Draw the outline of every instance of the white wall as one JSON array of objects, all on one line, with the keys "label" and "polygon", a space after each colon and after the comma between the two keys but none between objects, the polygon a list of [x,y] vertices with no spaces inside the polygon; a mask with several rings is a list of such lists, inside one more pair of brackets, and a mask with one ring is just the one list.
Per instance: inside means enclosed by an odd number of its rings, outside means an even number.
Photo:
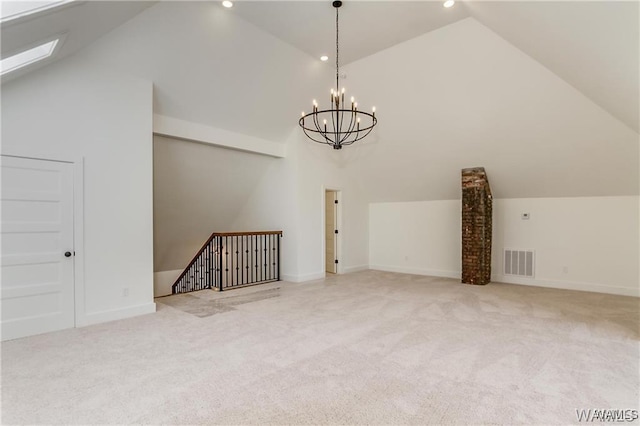
[{"label": "white wall", "polygon": [[496,198],[569,197],[639,195],[638,134],[530,57],[472,18],[468,18],[385,50],[343,67],[347,78],[344,83],[348,92],[355,95],[364,110],[376,105],[379,122],[375,135],[349,147],[354,162],[350,167],[350,180],[360,181],[366,198],[374,202],[442,200],[459,198],[459,173],[462,168],[484,166],[489,174],[493,193]]},{"label": "white wall", "polygon": [[[71,57],[2,86],[2,151],[36,156],[52,154],[59,158],[84,158],[84,277],[76,277],[76,283],[84,293],[83,308],[77,319],[77,325],[85,325],[155,311],[153,297],[152,159],[152,83],[111,72]],[[124,296],[124,288],[128,289],[128,296]]]},{"label": "white wall", "polygon": [[[229,9],[222,7],[221,2],[189,1],[161,1],[144,11],[80,53],[94,61],[154,82],[154,112],[161,115],[265,139],[279,143],[284,143],[301,110],[322,93],[327,93],[331,79],[331,67],[260,29],[238,16],[236,8]],[[319,82],[322,92],[315,90]],[[326,77],[327,85],[321,83]]]},{"label": "white wall", "polygon": [[[492,273],[494,281],[640,296],[638,268],[640,230],[638,225],[639,209],[637,196],[615,197],[494,199]],[[378,269],[439,276],[460,277],[460,200],[402,203],[371,203],[370,208],[370,261],[372,269]],[[536,251],[535,278],[529,279],[501,275],[503,248],[532,249]],[[521,220],[521,213],[530,213],[530,220]]]},{"label": "white wall", "polygon": [[[248,224],[246,229],[236,229],[234,222],[257,187],[265,185],[275,189],[280,186],[280,179],[268,174],[281,160],[272,157],[218,147],[206,144],[154,136],[154,268],[155,272],[183,269],[193,257],[212,232],[266,230],[266,226],[277,224],[266,222]],[[274,216],[265,211],[260,218],[270,218]]]},{"label": "white wall", "polygon": [[297,196],[296,191],[296,181],[297,165],[290,155],[285,158],[271,160],[269,166],[247,195],[246,201],[239,210],[230,224],[230,230],[237,231],[268,230],[283,230],[283,236],[281,242],[281,275],[287,279],[298,276],[298,261],[299,253],[297,246],[298,225],[296,211]]},{"label": "white wall", "polygon": [[323,258],[324,228],[324,211],[323,206],[325,189],[337,189],[341,191],[342,205],[341,231],[342,245],[342,270],[347,272],[365,268],[368,263],[367,226],[368,207],[353,182],[345,179],[345,169],[348,163],[345,156],[329,147],[319,145],[308,141],[297,126],[292,130],[287,142],[287,158],[275,162],[262,181],[254,190],[248,202],[233,224],[233,228],[239,230],[256,227],[272,228],[279,224],[284,232],[283,245],[283,278],[293,281],[304,281],[323,277],[325,273]]},{"label": "white wall", "polygon": [[[564,288],[640,296],[640,278],[638,274],[638,264],[640,241],[638,196],[621,197],[556,198],[524,199],[499,199],[495,203],[494,223],[498,224],[494,231],[493,275],[495,280]],[[502,275],[503,263],[502,248],[532,248],[536,250],[535,280],[508,278]],[[520,213],[530,213],[531,219],[522,221]]]},{"label": "white wall", "polygon": [[460,245],[461,233],[461,206],[458,200],[410,202],[400,203],[373,203],[369,205],[369,242],[370,268],[376,269],[445,277],[459,278],[461,269],[460,265],[461,251]]}]

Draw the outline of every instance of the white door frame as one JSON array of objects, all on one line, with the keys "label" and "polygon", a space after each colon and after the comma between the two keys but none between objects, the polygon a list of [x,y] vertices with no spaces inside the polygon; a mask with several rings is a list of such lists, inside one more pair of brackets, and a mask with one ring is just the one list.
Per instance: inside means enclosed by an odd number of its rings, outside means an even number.
[{"label": "white door frame", "polygon": [[67,157],[55,152],[31,152],[22,148],[16,149],[11,147],[7,148],[3,147],[0,155],[4,156],[49,161],[53,161],[73,164],[73,201],[74,223],[73,231],[74,251],[75,253],[73,265],[74,283],[74,307],[75,327],[79,327],[87,324],[85,312],[84,260],[84,159],[82,156],[74,157]]},{"label": "white door frame", "polygon": [[336,236],[336,257],[338,260],[336,271],[337,275],[343,273],[343,261],[342,238],[343,232],[342,209],[342,189],[335,187],[328,187],[323,185],[321,188],[321,228],[322,236],[321,240],[322,248],[322,270],[325,277],[326,275],[326,253],[325,230],[326,219],[325,215],[326,203],[326,197],[325,195],[326,191],[335,191],[338,202],[336,210],[336,222],[339,232]]}]

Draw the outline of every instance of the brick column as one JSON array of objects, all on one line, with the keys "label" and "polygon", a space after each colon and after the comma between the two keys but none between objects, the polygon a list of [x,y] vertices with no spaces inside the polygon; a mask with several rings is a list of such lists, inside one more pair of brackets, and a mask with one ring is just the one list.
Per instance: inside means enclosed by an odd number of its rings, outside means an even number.
[{"label": "brick column", "polygon": [[462,169],[462,273],[461,282],[467,284],[484,285],[490,282],[491,272],[492,217],[492,195],[487,177],[483,167]]}]

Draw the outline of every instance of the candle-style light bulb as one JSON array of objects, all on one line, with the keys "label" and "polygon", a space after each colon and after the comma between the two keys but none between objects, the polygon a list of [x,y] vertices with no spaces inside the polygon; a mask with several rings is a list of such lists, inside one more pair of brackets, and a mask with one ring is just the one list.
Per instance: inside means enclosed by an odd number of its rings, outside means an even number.
[{"label": "candle-style light bulb", "polygon": [[354,104],[354,110],[357,111],[358,104],[356,101]]},{"label": "candle-style light bulb", "polygon": [[304,121],[305,113],[303,110],[301,114],[302,119],[302,123],[304,126]]},{"label": "candle-style light bulb", "polygon": [[327,120],[325,119],[323,120],[324,124],[324,130],[326,133],[327,129]]},{"label": "candle-style light bulb", "polygon": [[354,105],[355,99],[352,95],[351,100],[351,108],[352,110],[354,109]]},{"label": "candle-style light bulb", "polygon": [[360,118],[361,117],[358,117],[357,120],[357,129],[359,132]]},{"label": "candle-style light bulb", "polygon": [[375,118],[376,107],[374,105],[372,108],[373,117]]}]

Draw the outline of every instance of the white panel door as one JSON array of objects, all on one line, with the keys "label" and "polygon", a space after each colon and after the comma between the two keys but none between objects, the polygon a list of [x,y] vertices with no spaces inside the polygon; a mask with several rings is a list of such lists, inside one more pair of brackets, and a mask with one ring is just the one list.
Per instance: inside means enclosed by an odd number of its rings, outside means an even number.
[{"label": "white panel door", "polygon": [[0,287],[2,340],[6,340],[73,327],[75,323],[73,265],[74,261],[73,238],[73,164],[61,162],[2,156],[1,161],[1,261],[2,266]]}]

